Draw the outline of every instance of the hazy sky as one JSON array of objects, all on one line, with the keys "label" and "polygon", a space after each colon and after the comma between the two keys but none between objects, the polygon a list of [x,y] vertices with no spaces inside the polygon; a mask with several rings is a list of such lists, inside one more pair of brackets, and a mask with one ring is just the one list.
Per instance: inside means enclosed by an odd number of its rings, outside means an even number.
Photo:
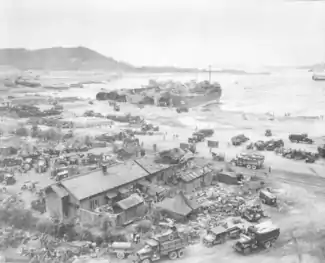
[{"label": "hazy sky", "polygon": [[136,65],[167,65],[204,67],[211,63],[214,67],[223,66],[298,65],[325,61],[325,2],[313,1],[267,0],[114,0],[0,0],[0,48],[15,47],[23,47],[32,49],[56,46],[85,46],[117,59],[127,61]]}]

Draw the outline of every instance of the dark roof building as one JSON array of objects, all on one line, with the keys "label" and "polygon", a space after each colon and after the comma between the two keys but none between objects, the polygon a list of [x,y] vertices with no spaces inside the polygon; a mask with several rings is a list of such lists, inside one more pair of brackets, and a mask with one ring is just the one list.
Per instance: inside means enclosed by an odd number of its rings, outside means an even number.
[{"label": "dark roof building", "polygon": [[61,181],[61,185],[78,200],[82,200],[113,189],[130,183],[143,178],[150,174],[147,172],[134,162],[130,161],[125,163],[113,165],[114,166],[107,167],[107,171],[105,173],[100,169],[78,176],[69,178]]}]

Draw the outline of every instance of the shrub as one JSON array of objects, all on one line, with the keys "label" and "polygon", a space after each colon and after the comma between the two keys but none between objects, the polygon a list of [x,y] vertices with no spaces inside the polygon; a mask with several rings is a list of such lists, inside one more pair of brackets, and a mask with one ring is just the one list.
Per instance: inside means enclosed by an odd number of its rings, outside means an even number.
[{"label": "shrub", "polygon": [[88,241],[93,241],[93,236],[91,232],[91,231],[84,227],[80,226],[76,226],[74,229],[76,233],[76,235],[79,240]]},{"label": "shrub", "polygon": [[57,140],[61,139],[62,135],[62,134],[54,129],[50,129],[45,131],[40,131],[38,135],[39,137],[44,139],[49,140],[57,141]]},{"label": "shrub", "polygon": [[136,210],[136,212],[137,216],[142,217],[147,213],[149,209],[148,210],[148,206],[144,205],[139,206]]},{"label": "shrub", "polygon": [[111,230],[112,226],[113,226],[112,219],[110,217],[106,216],[104,216],[101,220],[100,225],[100,229],[105,233],[106,233]]},{"label": "shrub", "polygon": [[29,131],[28,129],[24,127],[21,127],[15,130],[17,131],[14,133],[18,136],[22,136],[27,137],[29,135]]},{"label": "shrub", "polygon": [[144,233],[148,232],[150,231],[152,226],[152,222],[149,220],[143,220],[139,222],[136,227],[137,231]]},{"label": "shrub", "polygon": [[46,219],[42,219],[38,221],[36,225],[36,228],[39,232],[47,234],[54,235],[55,231],[55,224],[50,220]]},{"label": "shrub", "polygon": [[35,228],[37,220],[32,214],[31,211],[27,210],[28,209],[15,208],[5,207],[1,207],[0,210],[0,222],[6,225],[12,226],[19,229],[23,229],[30,230]]}]

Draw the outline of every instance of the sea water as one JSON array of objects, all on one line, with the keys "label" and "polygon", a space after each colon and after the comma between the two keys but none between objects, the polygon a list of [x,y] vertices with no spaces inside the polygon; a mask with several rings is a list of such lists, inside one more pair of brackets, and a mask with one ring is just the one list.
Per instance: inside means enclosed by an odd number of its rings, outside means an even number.
[{"label": "sea water", "polygon": [[[290,113],[293,116],[318,116],[325,115],[325,81],[312,81],[312,73],[305,70],[279,70],[265,74],[237,74],[211,73],[211,82],[217,81],[221,84],[223,91],[219,107],[225,110],[232,111],[241,111],[247,113],[255,113],[259,114],[272,113],[277,116],[282,116],[286,113]],[[95,93],[103,89],[107,90],[120,89],[131,89],[140,87],[147,84],[149,79],[154,79],[158,81],[163,81],[170,80],[183,82],[193,80],[201,81],[210,79],[208,73],[175,73],[171,74],[137,74],[125,75],[120,79],[108,82],[104,84],[90,84],[91,88],[84,88],[82,96],[94,97]]]}]

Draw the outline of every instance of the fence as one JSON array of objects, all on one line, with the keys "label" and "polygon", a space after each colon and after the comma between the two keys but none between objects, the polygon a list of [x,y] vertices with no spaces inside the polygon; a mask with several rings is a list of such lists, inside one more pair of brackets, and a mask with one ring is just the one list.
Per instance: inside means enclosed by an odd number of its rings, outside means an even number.
[{"label": "fence", "polygon": [[99,224],[100,219],[101,217],[101,215],[102,214],[91,211],[83,209],[80,208],[80,222],[84,224]]},{"label": "fence", "polygon": [[116,226],[116,222],[117,220],[116,216],[112,215],[108,213],[100,213],[80,208],[80,215],[79,213],[80,222],[83,224],[100,225],[101,221],[104,220],[109,222],[109,225],[114,226],[112,227]]}]

